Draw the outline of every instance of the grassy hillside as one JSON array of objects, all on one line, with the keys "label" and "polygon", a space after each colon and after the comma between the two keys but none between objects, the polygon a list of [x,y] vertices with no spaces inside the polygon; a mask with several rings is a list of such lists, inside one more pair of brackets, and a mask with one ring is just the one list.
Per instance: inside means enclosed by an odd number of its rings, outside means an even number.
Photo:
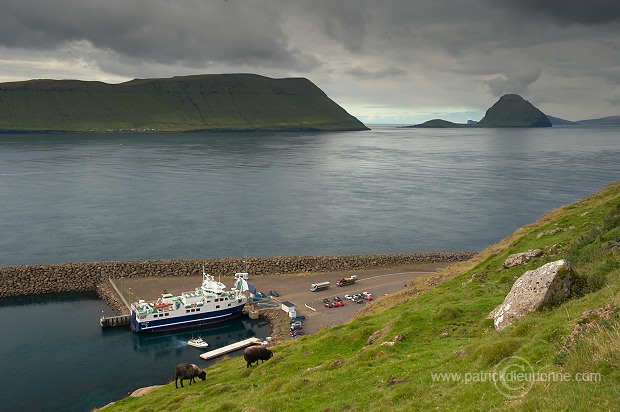
[{"label": "grassy hillside", "polygon": [[273,79],[251,74],[232,74],[228,75],[206,75],[179,77],[164,79],[139,79],[119,84],[111,84],[70,80],[37,80],[0,84],[0,131],[69,131],[144,130],[167,131],[224,130],[250,131],[255,130],[362,130],[366,127],[329,98],[309,80],[301,78]]},{"label": "grassy hillside", "polygon": [[[175,389],[173,382],[141,398],[127,398],[105,409],[109,411],[204,411],[403,411],[426,410],[616,410],[620,380],[620,249],[614,246],[620,242],[620,182],[590,197],[552,212],[467,261],[449,267],[440,273],[417,279],[400,292],[376,300],[350,323],[275,346],[273,359],[248,369],[241,358],[226,359],[207,369],[207,380],[183,389]],[[572,298],[525,317],[498,333],[486,316],[502,301],[517,277],[527,270],[562,258],[569,259],[576,275]],[[497,384],[489,378],[504,359],[513,356],[524,359],[539,376],[532,384],[516,380],[510,385]],[[534,248],[542,249],[545,253],[524,266],[505,269],[502,264],[508,255]],[[567,339],[577,324],[585,331],[571,340]],[[582,318],[583,312],[597,308],[608,308],[601,313],[592,312]],[[563,378],[550,381],[550,376]]]}]

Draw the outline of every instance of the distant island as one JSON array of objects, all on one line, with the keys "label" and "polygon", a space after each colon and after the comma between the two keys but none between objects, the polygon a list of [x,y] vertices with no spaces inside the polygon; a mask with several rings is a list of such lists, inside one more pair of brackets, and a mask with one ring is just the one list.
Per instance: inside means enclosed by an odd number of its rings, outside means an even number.
[{"label": "distant island", "polygon": [[549,120],[551,121],[554,126],[620,126],[620,116],[609,116],[601,118],[578,120],[580,121],[571,121],[551,116],[548,116]]},{"label": "distant island", "polygon": [[433,119],[421,124],[405,127],[424,128],[459,128],[520,127],[551,127],[552,123],[544,113],[517,94],[506,94],[501,97],[492,107],[488,109],[484,117],[478,122],[470,122],[467,124],[461,124],[439,119]]},{"label": "distant island", "polygon": [[0,132],[107,132],[146,131],[152,132],[233,131],[327,131],[368,130],[365,125],[348,113],[308,79],[302,78],[274,79],[252,74],[215,74],[153,79],[136,79],[118,84],[111,84],[93,81],[63,80],[34,80],[19,82],[0,83]]}]

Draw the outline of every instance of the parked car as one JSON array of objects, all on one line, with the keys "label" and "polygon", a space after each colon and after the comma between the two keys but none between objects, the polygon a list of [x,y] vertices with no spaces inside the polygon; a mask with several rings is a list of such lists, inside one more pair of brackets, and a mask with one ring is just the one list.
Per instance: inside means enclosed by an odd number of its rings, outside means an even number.
[{"label": "parked car", "polygon": [[334,301],[341,301],[341,298],[338,296],[334,296]]},{"label": "parked car", "polygon": [[335,303],[336,306],[345,306],[345,302],[341,300],[337,301]]},{"label": "parked car", "polygon": [[330,303],[330,299],[326,297],[327,298],[323,298],[323,303],[326,304]]},{"label": "parked car", "polygon": [[368,301],[374,300],[373,299],[371,295],[370,295],[366,295],[364,299]]},{"label": "parked car", "polygon": [[344,299],[353,300],[353,295],[346,294],[344,297],[346,298]]},{"label": "parked car", "polygon": [[299,326],[300,327],[304,326],[302,321],[297,321],[295,322],[291,323],[291,328]]},{"label": "parked car", "polygon": [[373,295],[369,292],[366,291],[362,293],[364,296],[371,296]]},{"label": "parked car", "polygon": [[274,297],[279,297],[280,295],[277,291],[271,290],[269,291],[269,295],[270,295]]},{"label": "parked car", "polygon": [[290,329],[291,331],[300,330],[303,328],[303,325],[299,324],[297,325],[291,325]]},{"label": "parked car", "polygon": [[305,316],[303,315],[298,315],[292,318],[291,317],[290,323],[293,323],[297,321],[302,321],[302,323],[305,319]]}]

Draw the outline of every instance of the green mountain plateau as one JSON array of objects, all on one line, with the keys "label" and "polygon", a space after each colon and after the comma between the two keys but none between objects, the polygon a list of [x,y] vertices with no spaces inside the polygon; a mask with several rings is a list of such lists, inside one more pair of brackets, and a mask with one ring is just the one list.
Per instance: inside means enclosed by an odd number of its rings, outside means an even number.
[{"label": "green mountain plateau", "polygon": [[67,131],[71,132],[100,131],[246,131],[367,130],[366,126],[349,114],[309,80],[302,78],[273,79],[253,74],[219,74],[190,76],[156,79],[137,79],[118,84],[71,80],[33,80],[21,82],[0,83],[0,132],[44,132]]},{"label": "green mountain plateau", "polygon": [[[412,281],[399,292],[381,297],[370,303],[351,322],[273,346],[273,359],[247,369],[243,358],[225,358],[206,369],[207,379],[177,390],[172,382],[141,397],[128,397],[106,407],[104,411],[379,411],[459,410],[530,411],[599,411],[617,410],[620,381],[620,181],[589,197],[552,211],[466,261]],[[561,259],[568,261],[572,269],[571,294],[525,316],[498,332],[487,315],[502,302],[516,280],[527,271]],[[505,267],[506,257],[532,249],[543,251],[531,260],[516,266]],[[504,367],[506,360],[523,359],[530,367],[529,379],[518,374],[522,369]]]}]

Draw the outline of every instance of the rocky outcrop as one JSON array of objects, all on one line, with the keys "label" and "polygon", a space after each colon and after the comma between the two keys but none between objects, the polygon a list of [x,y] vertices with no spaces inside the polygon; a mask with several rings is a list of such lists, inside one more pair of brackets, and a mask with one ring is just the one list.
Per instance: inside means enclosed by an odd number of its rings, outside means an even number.
[{"label": "rocky outcrop", "polygon": [[532,249],[524,252],[519,253],[508,256],[503,265],[506,268],[510,268],[515,266],[522,265],[528,262],[534,258],[541,255],[543,252],[539,249]]},{"label": "rocky outcrop", "polygon": [[455,123],[440,119],[434,119],[420,124],[404,127],[425,128],[467,128],[490,127],[494,128],[507,127],[552,127],[552,123],[544,113],[520,96],[515,94],[506,94],[499,99],[494,105],[487,110],[485,116],[479,122],[469,121],[465,124]]},{"label": "rocky outcrop", "polygon": [[566,341],[559,352],[566,354],[573,348],[576,341],[585,335],[600,327],[603,324],[611,319],[618,317],[618,307],[611,305],[607,306],[607,307],[588,310],[583,312],[579,320],[570,335],[566,339]]},{"label": "rocky outcrop", "polygon": [[[205,272],[215,276],[231,276],[235,273],[243,271],[245,267],[245,259],[220,258],[216,259],[134,261],[114,262],[75,263],[46,265],[14,266],[0,267],[0,297],[18,296],[38,294],[68,292],[87,292],[99,290],[100,296],[106,294],[107,287],[105,283],[110,278],[200,276],[204,268]],[[256,257],[247,259],[247,265],[252,275],[344,271],[396,266],[416,263],[453,262],[466,260],[472,257],[474,253],[433,252],[435,253],[329,256]]]},{"label": "rocky outcrop", "polygon": [[545,114],[529,102],[518,95],[514,94],[506,94],[501,97],[492,107],[488,109],[485,115],[476,126],[480,127],[552,127],[551,123]]},{"label": "rocky outcrop", "polygon": [[569,297],[571,288],[571,271],[570,264],[564,259],[548,263],[537,269],[525,272],[514,284],[502,304],[489,314],[489,318],[493,318],[495,329],[499,332],[516,320],[521,318],[527,314],[536,310],[557,300]]},{"label": "rocky outcrop", "polygon": [[563,231],[565,230],[562,228],[554,228],[541,233],[537,234],[536,239],[540,238],[544,236],[550,236]]}]

